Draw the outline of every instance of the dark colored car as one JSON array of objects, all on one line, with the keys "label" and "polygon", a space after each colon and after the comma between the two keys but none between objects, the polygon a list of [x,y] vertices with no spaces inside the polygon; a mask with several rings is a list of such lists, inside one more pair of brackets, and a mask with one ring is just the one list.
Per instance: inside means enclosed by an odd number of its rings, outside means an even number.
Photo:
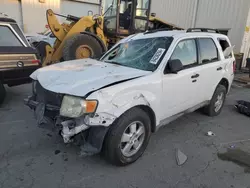
[{"label": "dark colored car", "polygon": [[41,66],[40,61],[38,58],[36,49],[30,46],[24,35],[22,31],[17,24],[16,21],[6,16],[0,15],[0,105],[4,100],[6,93],[4,85],[8,85],[9,87],[23,84],[31,82],[29,75]]}]

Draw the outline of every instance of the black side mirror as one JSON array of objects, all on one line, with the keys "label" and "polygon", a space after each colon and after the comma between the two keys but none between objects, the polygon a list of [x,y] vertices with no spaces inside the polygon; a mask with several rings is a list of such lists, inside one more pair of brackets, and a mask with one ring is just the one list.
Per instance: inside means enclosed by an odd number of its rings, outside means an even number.
[{"label": "black side mirror", "polygon": [[168,62],[168,66],[170,70],[171,73],[175,73],[175,74],[182,70],[183,68],[183,66],[180,60],[178,59],[172,59],[174,60],[169,60]]}]

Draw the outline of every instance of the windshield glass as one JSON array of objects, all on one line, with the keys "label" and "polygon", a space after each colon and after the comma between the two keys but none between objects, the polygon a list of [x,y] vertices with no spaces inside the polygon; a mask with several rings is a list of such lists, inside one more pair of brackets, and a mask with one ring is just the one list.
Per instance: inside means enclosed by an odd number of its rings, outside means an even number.
[{"label": "windshield glass", "polygon": [[117,0],[107,0],[103,2],[103,12],[105,17],[116,16],[117,6]]},{"label": "windshield glass", "polygon": [[159,37],[155,38],[150,38],[134,40],[131,40],[127,42],[119,44],[119,45],[107,54],[101,60],[108,63],[119,64],[117,65],[125,66],[142,70],[149,71],[155,71],[157,68],[172,42],[173,38],[171,37]]}]

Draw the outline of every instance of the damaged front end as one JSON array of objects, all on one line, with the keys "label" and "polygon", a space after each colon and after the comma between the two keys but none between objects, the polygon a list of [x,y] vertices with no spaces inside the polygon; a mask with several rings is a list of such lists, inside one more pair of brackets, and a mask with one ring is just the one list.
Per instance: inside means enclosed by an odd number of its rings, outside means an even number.
[{"label": "damaged front end", "polygon": [[98,105],[98,101],[89,101],[75,97],[57,93],[44,89],[38,81],[34,81],[33,84],[33,94],[29,97],[24,100],[25,104],[30,107],[34,111],[37,122],[39,127],[55,130],[59,132],[63,139],[64,143],[71,143],[78,140],[80,134],[82,139],[81,143],[85,143],[82,148],[85,153],[89,154],[93,154],[97,153],[101,151],[103,141],[108,130],[109,125],[115,120],[114,116],[107,114],[96,114],[95,111]]}]

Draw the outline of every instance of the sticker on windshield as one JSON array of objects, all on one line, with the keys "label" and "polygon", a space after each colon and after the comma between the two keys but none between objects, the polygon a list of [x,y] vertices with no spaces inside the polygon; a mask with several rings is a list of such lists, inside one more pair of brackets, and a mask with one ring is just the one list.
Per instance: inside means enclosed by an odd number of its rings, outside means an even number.
[{"label": "sticker on windshield", "polygon": [[150,61],[150,63],[154,64],[158,64],[157,63],[162,56],[165,51],[166,50],[162,48],[158,48],[158,49]]}]

